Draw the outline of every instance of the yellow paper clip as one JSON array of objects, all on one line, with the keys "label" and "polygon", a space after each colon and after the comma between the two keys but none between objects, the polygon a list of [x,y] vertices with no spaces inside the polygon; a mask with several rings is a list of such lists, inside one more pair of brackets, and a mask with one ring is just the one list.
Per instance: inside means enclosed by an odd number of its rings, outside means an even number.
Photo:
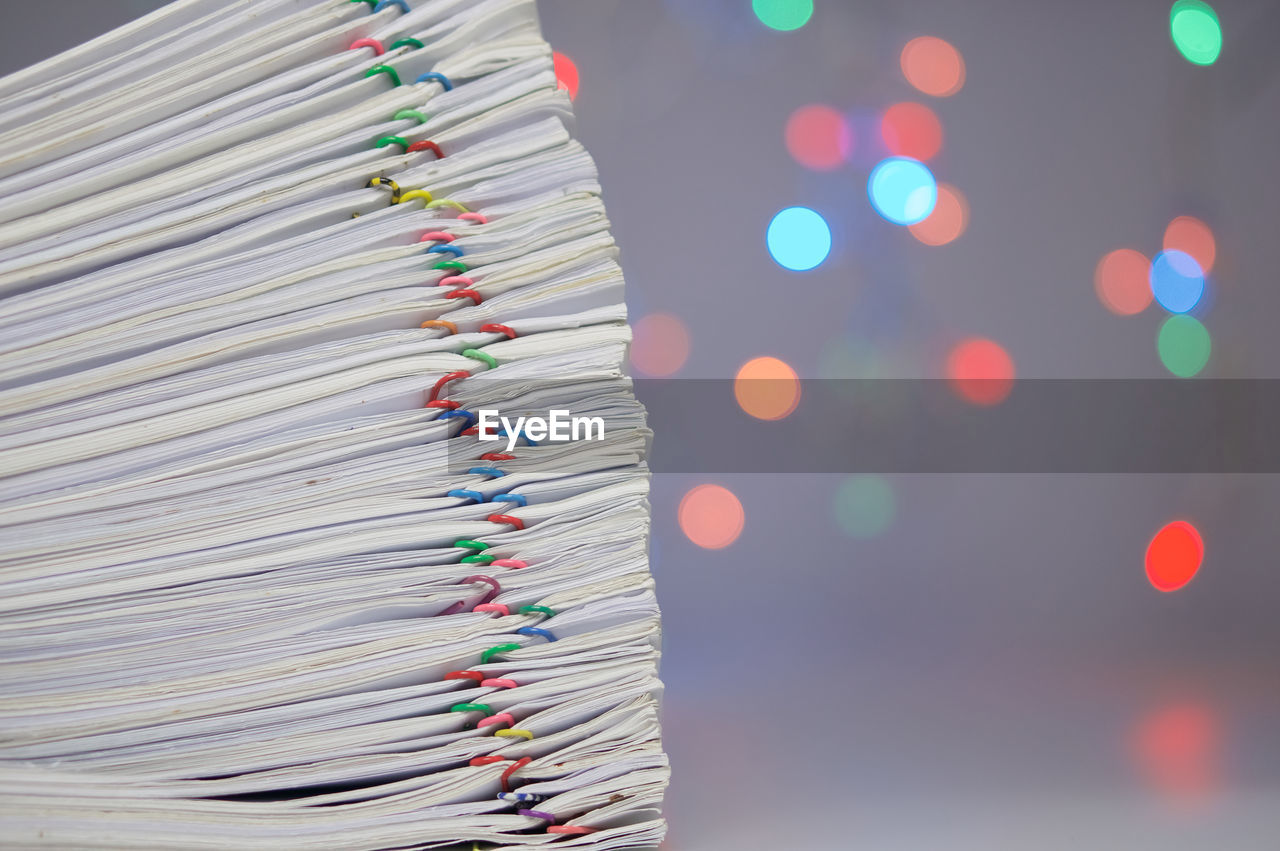
[{"label": "yellow paper clip", "polygon": [[408,201],[421,198],[427,206],[431,206],[434,200],[432,195],[429,191],[422,189],[415,189],[403,194],[400,198],[398,203],[404,203]]},{"label": "yellow paper clip", "polygon": [[438,199],[429,202],[427,206],[431,208],[436,208],[448,206],[463,212],[470,212],[467,207],[451,199]]},{"label": "yellow paper clip", "polygon": [[494,733],[495,736],[506,737],[521,737],[531,741],[535,735],[530,731],[522,729],[501,729]]}]

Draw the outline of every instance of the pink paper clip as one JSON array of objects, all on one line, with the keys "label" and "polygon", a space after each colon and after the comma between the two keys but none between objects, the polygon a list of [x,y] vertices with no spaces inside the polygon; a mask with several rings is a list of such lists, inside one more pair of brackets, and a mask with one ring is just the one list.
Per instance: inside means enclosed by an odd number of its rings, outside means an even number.
[{"label": "pink paper clip", "polygon": [[519,685],[514,681],[507,678],[489,678],[481,681],[480,686],[485,687],[515,688]]},{"label": "pink paper clip", "polygon": [[509,727],[514,725],[515,721],[514,717],[508,713],[502,712],[482,719],[476,724],[477,728],[503,723]]}]

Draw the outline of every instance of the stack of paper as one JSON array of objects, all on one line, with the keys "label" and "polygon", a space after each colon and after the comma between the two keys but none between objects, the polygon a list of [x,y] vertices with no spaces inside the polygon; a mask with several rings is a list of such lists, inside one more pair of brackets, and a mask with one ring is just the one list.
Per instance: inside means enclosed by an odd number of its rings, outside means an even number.
[{"label": "stack of paper", "polygon": [[8,846],[152,848],[655,848],[664,833],[659,808],[668,773],[657,718],[658,613],[647,565],[647,428],[623,368],[629,336],[616,255],[590,156],[571,138],[569,101],[557,85],[531,0],[180,0],[137,22],[0,81],[0,790],[0,835]]}]

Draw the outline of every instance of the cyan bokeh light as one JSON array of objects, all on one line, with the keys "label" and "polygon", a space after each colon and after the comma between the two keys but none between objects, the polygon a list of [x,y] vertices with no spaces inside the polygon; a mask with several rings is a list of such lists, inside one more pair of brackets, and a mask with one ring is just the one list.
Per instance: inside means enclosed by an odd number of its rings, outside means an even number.
[{"label": "cyan bokeh light", "polygon": [[778,264],[792,271],[805,271],[816,267],[825,260],[831,249],[831,231],[824,218],[812,209],[797,206],[784,209],[775,215],[767,229],[766,242],[769,253]]},{"label": "cyan bokeh light", "polygon": [[1149,274],[1149,281],[1154,298],[1170,313],[1187,313],[1199,303],[1204,293],[1205,283],[1204,273],[1195,259],[1185,252],[1174,249],[1159,252],[1152,262]]},{"label": "cyan bokeh light", "polygon": [[931,171],[920,161],[906,157],[890,157],[880,162],[873,170],[868,181],[868,194],[873,206],[880,215],[890,222],[901,225],[911,225],[924,220],[933,210],[937,200],[937,183]]}]

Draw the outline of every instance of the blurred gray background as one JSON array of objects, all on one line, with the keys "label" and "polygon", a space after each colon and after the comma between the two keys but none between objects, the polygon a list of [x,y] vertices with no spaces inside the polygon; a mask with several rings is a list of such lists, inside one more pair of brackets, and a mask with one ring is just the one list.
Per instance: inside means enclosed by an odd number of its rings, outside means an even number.
[{"label": "blurred gray background", "polygon": [[[1093,269],[1105,252],[1128,245],[1151,256],[1174,215],[1196,215],[1212,226],[1219,250],[1202,319],[1213,335],[1213,357],[1201,377],[1280,377],[1280,238],[1280,74],[1280,5],[1262,0],[1218,0],[1225,42],[1221,60],[1207,69],[1184,62],[1168,39],[1169,2],[1138,0],[1055,3],[817,0],[813,21],[795,32],[775,32],[757,22],[748,0],[543,0],[545,35],[578,65],[578,132],[596,158],[628,281],[633,318],[659,312],[680,317],[692,339],[681,377],[728,378],[750,357],[781,357],[803,377],[939,377],[947,348],[970,335],[999,340],[1024,378],[1166,378],[1153,345],[1162,310],[1123,319],[1103,309],[1093,289]],[[675,773],[668,800],[669,849],[1280,849],[1280,539],[1275,475],[890,475],[887,527],[849,535],[834,502],[845,475],[655,476],[653,563],[665,616],[665,737]],[[782,128],[796,107],[823,102],[848,114],[861,135],[896,101],[927,102],[944,125],[945,145],[929,165],[968,197],[972,219],[958,241],[932,248],[874,214],[866,197],[867,161],[818,174],[789,157]],[[55,4],[6,3],[0,71],[14,70],[160,6],[150,0],[63,0]],[[813,272],[789,273],[770,260],[763,237],[772,215],[795,203],[821,210],[834,232],[831,256]],[[675,516],[682,495],[704,481],[731,488],[746,512],[742,536],[726,549],[702,550],[684,536]],[[1142,557],[1152,534],[1176,517],[1193,521],[1205,539],[1205,564],[1187,587],[1165,595],[1146,582]],[[922,34],[946,39],[964,54],[968,79],[953,98],[927,98],[905,82],[897,61],[904,42]],[[681,440],[654,421],[658,441]]]}]

